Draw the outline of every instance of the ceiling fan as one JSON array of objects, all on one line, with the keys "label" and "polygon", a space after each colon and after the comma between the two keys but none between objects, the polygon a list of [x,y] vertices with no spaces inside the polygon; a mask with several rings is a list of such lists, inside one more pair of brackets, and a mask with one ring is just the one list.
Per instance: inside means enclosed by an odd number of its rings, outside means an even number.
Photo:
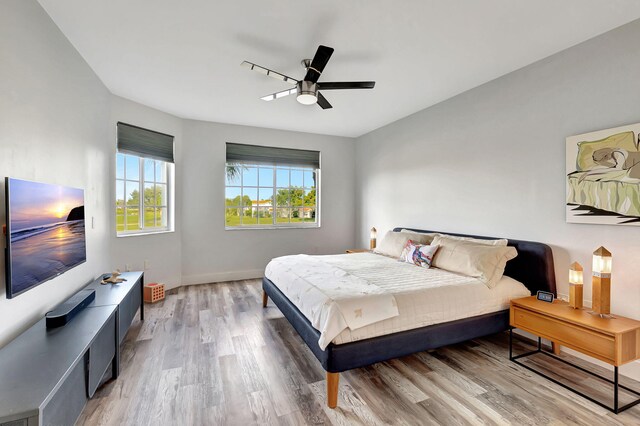
[{"label": "ceiling fan", "polygon": [[283,74],[247,61],[242,62],[241,66],[243,66],[266,75],[288,83],[295,84],[294,87],[265,96],[260,99],[270,101],[277,99],[296,93],[296,98],[299,103],[309,105],[316,103],[323,109],[328,109],[333,107],[320,92],[326,90],[363,89],[372,89],[375,85],[375,81],[347,82],[317,82],[334,51],[331,47],[320,45],[317,50],[313,60],[304,59],[301,63],[306,70],[306,74],[303,80],[298,80]]}]

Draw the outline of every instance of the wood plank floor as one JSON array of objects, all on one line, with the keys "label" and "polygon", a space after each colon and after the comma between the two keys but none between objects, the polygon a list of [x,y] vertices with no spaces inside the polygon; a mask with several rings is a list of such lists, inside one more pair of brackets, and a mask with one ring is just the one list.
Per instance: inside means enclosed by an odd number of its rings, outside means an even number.
[{"label": "wood plank floor", "polygon": [[[103,386],[89,402],[78,421],[82,425],[292,425],[319,424],[462,425],[640,425],[640,406],[616,416],[507,360],[507,334],[501,334],[406,357],[341,374],[338,409],[332,410],[325,407],[325,374],[317,361],[271,300],[267,309],[261,308],[261,289],[259,279],[226,283],[183,287],[157,305],[147,305],[145,322],[135,321],[126,338],[123,348],[121,377]],[[538,355],[532,363],[564,378],[578,388],[595,384],[597,397],[608,397],[606,386],[579,372],[570,371]],[[517,350],[527,349],[522,343]]]}]

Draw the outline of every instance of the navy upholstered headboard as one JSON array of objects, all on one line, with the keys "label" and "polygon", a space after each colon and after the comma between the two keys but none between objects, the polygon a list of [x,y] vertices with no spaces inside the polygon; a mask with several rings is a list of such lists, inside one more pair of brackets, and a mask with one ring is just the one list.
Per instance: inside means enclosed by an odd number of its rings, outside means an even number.
[{"label": "navy upholstered headboard", "polygon": [[[515,247],[518,252],[517,257],[507,262],[505,270],[506,275],[522,283],[534,294],[539,290],[548,291],[556,294],[556,284],[553,258],[551,248],[547,245],[542,243],[518,240],[508,239],[508,245]],[[405,229],[417,232],[436,232],[440,234],[467,237],[471,237],[481,239],[495,239],[499,237],[491,237],[461,234],[437,231],[424,230],[409,228],[399,227],[394,229],[395,233]]]}]

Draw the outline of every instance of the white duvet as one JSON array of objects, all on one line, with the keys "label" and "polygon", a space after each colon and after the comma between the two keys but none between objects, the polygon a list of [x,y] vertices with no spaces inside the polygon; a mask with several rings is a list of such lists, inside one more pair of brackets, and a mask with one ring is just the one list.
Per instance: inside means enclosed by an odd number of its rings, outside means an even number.
[{"label": "white duvet", "polygon": [[[330,342],[341,344],[397,332],[508,309],[510,299],[531,295],[529,290],[521,283],[505,275],[492,290],[476,279],[433,268],[427,269],[372,253],[321,256],[287,256],[274,259],[267,265],[265,276],[277,286],[321,334],[319,345],[323,350]],[[362,317],[355,312],[362,308]]]},{"label": "white duvet", "polygon": [[399,315],[394,296],[383,289],[362,278],[348,272],[325,261],[322,256],[294,255],[273,259],[266,267],[265,276],[272,281],[303,314],[321,334],[318,344],[324,350],[334,338],[346,329],[356,330],[363,327]]}]

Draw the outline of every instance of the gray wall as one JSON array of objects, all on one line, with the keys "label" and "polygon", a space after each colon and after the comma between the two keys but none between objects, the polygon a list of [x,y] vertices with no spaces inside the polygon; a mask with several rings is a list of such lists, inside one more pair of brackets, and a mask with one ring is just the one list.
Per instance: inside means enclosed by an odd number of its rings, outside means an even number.
[{"label": "gray wall", "polygon": [[[560,293],[568,293],[568,265],[575,260],[585,265],[585,276],[590,276],[591,252],[602,244],[613,252],[614,260],[612,310],[620,314],[640,318],[640,261],[640,227],[565,224],[565,138],[571,135],[640,122],[640,42],[640,21],[636,21],[545,59],[358,138],[356,145],[358,214],[357,223],[359,245],[366,246],[370,226],[376,226],[382,233],[396,226],[402,226],[534,240],[550,244],[553,248]],[[584,297],[590,300],[590,281],[587,277]]]},{"label": "gray wall", "polygon": [[[108,122],[110,94],[36,1],[18,0],[3,0],[0,7],[0,175],[84,188],[87,223],[87,262],[60,276],[11,300],[5,299],[4,262],[0,262],[0,346],[21,330],[42,317],[50,309],[109,267],[110,204],[111,184],[109,171],[113,162],[108,143]],[[0,223],[5,223],[5,212],[3,207],[0,211]],[[4,184],[0,194],[4,200]],[[90,227],[92,217],[96,228]]]},{"label": "gray wall", "polygon": [[[300,253],[317,254],[339,253],[352,246],[355,240],[354,161],[355,150],[353,139],[242,126],[186,120],[183,129],[183,153],[181,190],[182,194],[182,284],[191,284],[261,277],[268,261],[277,256]],[[321,151],[321,227],[316,229],[242,230],[224,231],[224,200],[225,142],[232,142],[309,149]]]}]

